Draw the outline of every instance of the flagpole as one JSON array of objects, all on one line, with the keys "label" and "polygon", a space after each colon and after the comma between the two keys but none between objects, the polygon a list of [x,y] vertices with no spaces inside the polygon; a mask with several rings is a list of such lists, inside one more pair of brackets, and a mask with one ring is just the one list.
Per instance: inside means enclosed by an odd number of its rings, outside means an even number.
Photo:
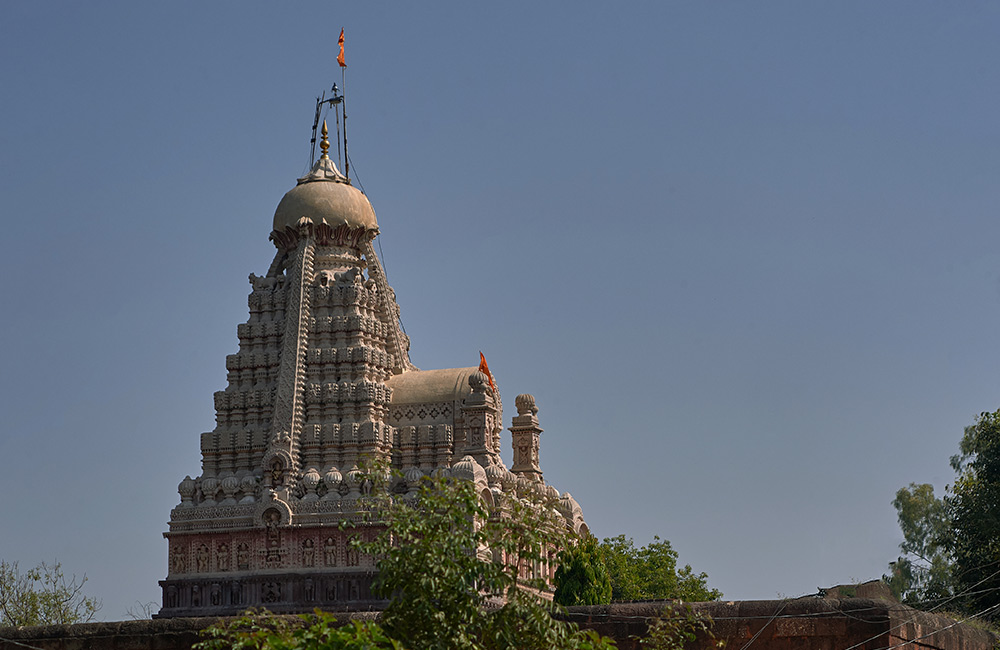
[{"label": "flagpole", "polygon": [[349,159],[347,149],[346,109],[346,66],[342,66],[342,97],[344,98],[342,102],[343,127],[344,149],[344,161],[345,177],[349,180]]}]

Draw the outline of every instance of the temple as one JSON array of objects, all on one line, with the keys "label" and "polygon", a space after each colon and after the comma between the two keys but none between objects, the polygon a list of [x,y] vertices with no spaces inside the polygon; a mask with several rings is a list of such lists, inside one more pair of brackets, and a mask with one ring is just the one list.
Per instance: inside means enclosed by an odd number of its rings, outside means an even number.
[{"label": "temple", "polygon": [[[422,478],[435,472],[472,481],[486,504],[498,508],[504,494],[531,488],[552,499],[567,527],[578,533],[587,531],[581,510],[572,496],[546,484],[539,463],[539,426],[534,397],[518,394],[511,428],[513,466],[508,469],[501,460],[502,400],[494,378],[477,367],[419,371],[409,360],[409,340],[399,324],[399,308],[372,245],[379,229],[369,200],[342,175],[328,154],[327,128],[323,124],[322,156],[276,206],[270,238],[277,252],[265,276],[250,275],[249,320],[238,326],[239,351],[227,357],[228,387],[215,394],[216,427],[201,436],[202,470],[198,478],[185,477],[178,486],[180,504],[171,511],[168,533],[168,576],[160,582],[164,604],[157,617],[228,615],[256,606],[279,612],[378,608],[384,603],[370,592],[376,564],[349,546],[352,535],[370,539],[381,530],[373,525],[344,528],[341,522],[363,522],[372,483],[359,467],[376,460],[394,469],[389,490],[404,497],[415,493]],[[532,567],[541,575],[551,575],[555,566]]]}]

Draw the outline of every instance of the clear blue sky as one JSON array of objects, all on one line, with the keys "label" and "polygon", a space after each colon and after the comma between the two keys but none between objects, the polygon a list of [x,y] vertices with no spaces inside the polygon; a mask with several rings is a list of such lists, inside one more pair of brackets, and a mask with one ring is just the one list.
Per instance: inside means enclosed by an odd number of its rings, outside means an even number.
[{"label": "clear blue sky", "polygon": [[831,584],[878,577],[898,552],[893,493],[910,482],[949,483],[948,457],[978,412],[1000,407],[997,342],[1000,329],[1000,78],[1000,5],[988,2],[786,3],[265,3],[5,2],[0,7],[0,197],[3,210],[0,431],[0,558],[28,565],[57,558],[105,603],[101,617],[120,620],[133,602],[157,600],[167,564],[163,532],[181,479],[200,472],[199,434],[214,427],[212,392],[225,388],[225,355],[237,351],[236,325],[246,319],[247,275],[265,272],[274,251],[267,239],[274,207],[306,167],[314,96],[341,78],[334,61],[339,28],[347,30],[349,136],[354,170],[377,210],[388,277],[399,297],[415,363],[424,369],[474,365],[483,350],[506,398],[509,427],[514,394],[531,391],[539,401],[544,476],[579,500],[596,535],[668,538],[686,561],[734,600],[800,595]]}]

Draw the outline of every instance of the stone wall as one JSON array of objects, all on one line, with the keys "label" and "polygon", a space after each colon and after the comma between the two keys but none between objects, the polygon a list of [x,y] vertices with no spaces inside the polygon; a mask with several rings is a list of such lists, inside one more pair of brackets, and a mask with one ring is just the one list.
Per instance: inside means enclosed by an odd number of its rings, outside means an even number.
[{"label": "stone wall", "polygon": [[[991,650],[998,639],[986,631],[937,615],[918,611],[895,603],[861,598],[833,599],[806,598],[796,600],[693,603],[694,610],[714,618],[713,633],[731,650],[742,650],[752,640],[752,650],[848,650],[883,650],[904,644],[926,649],[953,650]],[[189,650],[199,639],[198,632],[222,619],[212,618],[175,618],[154,620],[22,628],[0,628],[0,650]],[[644,634],[650,617],[669,615],[679,606],[667,601],[646,602],[570,608],[562,617],[616,639],[620,648],[630,650],[638,648],[636,638]],[[376,617],[375,612],[351,612],[337,615],[340,620]],[[708,650],[714,647],[707,639],[701,638],[692,650]]]},{"label": "stone wall", "polygon": [[[712,617],[712,633],[731,650],[739,650],[749,645],[756,650],[847,650],[882,650],[908,642],[912,645],[943,650],[990,650],[998,639],[984,630],[942,616],[916,610],[891,601],[860,598],[837,599],[821,598],[803,598],[792,600],[751,601],[726,601],[691,604],[693,611]],[[645,635],[650,617],[683,615],[683,608],[668,601],[644,602],[569,608],[565,615],[567,619],[617,640],[620,649],[631,650],[638,649],[637,637]],[[717,646],[702,635],[691,650],[709,650]]]}]

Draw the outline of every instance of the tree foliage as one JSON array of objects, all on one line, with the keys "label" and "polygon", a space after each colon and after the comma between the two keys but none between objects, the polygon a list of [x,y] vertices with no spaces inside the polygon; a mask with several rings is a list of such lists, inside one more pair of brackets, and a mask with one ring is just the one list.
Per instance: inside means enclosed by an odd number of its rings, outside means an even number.
[{"label": "tree foliage", "polygon": [[992,413],[983,412],[973,426],[966,428],[960,446],[960,454],[951,458],[952,466],[958,474],[950,494],[944,498],[950,525],[941,543],[949,550],[953,563],[953,583],[965,609],[973,613],[1000,602],[1000,410]]},{"label": "tree foliage", "polygon": [[610,576],[612,588],[612,600],[619,601],[654,599],[679,599],[687,601],[707,601],[719,599],[722,595],[720,591],[707,587],[707,573],[695,573],[689,564],[677,569],[678,555],[667,540],[661,540],[658,536],[647,546],[636,548],[631,538],[621,535],[611,538],[605,538],[600,546],[601,554]]},{"label": "tree foliage", "polygon": [[646,635],[638,640],[640,648],[644,650],[683,650],[701,640],[699,647],[725,647],[725,641],[717,639],[713,631],[714,621],[710,616],[695,611],[690,604],[685,603],[679,608],[667,607],[661,615],[650,620]]},{"label": "tree foliage", "polygon": [[401,650],[403,646],[397,641],[388,637],[382,628],[373,621],[352,621],[346,625],[339,625],[332,615],[317,610],[314,614],[305,614],[298,617],[299,621],[295,622],[286,617],[274,616],[266,612],[249,612],[231,621],[208,628],[202,633],[207,639],[193,646],[199,650]]},{"label": "tree foliage", "polygon": [[936,497],[932,484],[913,484],[897,491],[893,504],[904,539],[900,546],[902,554],[896,561],[890,564],[891,573],[884,578],[895,595],[903,602],[913,605],[945,599],[953,594],[951,557],[944,541],[950,527],[950,517],[944,500]]},{"label": "tree foliage", "polygon": [[981,413],[975,424],[965,428],[960,445],[960,453],[950,459],[957,476],[942,498],[937,498],[929,484],[913,484],[898,491],[894,502],[904,539],[900,546],[903,555],[890,566],[892,573],[884,578],[906,604],[935,607],[947,601],[948,607],[970,614],[986,611],[986,617],[997,618],[997,610],[990,607],[1000,607],[1000,411]]},{"label": "tree foliage", "polygon": [[560,565],[555,574],[556,588],[554,598],[556,603],[566,606],[603,604],[611,601],[612,593],[611,580],[603,559],[597,539],[590,535],[586,535],[575,544],[560,552],[559,557]]},{"label": "tree foliage", "polygon": [[207,631],[208,640],[199,645],[202,650],[244,649],[267,650],[358,648],[428,650],[611,650],[614,641],[553,618],[551,605],[538,594],[546,585],[546,577],[537,571],[565,541],[566,531],[550,505],[531,493],[522,498],[508,497],[498,512],[491,512],[469,481],[436,478],[424,480],[415,503],[383,493],[373,503],[373,520],[387,527],[374,541],[352,541],[358,551],[377,557],[376,593],[391,600],[378,623],[355,623],[338,631],[331,617],[319,614],[305,617],[304,625],[291,627],[255,616]]},{"label": "tree foliage", "polygon": [[0,561],[0,626],[22,626],[78,623],[91,621],[100,607],[100,602],[95,598],[83,595],[83,585],[87,580],[86,576],[78,580],[75,576],[67,580],[58,561],[51,565],[44,563],[22,572],[16,562]]},{"label": "tree foliage", "polygon": [[385,597],[394,596],[382,616],[382,624],[393,638],[404,639],[408,647],[425,649],[466,648],[564,648],[578,633],[564,624],[555,622],[538,592],[548,588],[547,578],[533,570],[549,561],[549,554],[564,543],[567,534],[550,507],[534,495],[507,499],[500,516],[492,515],[469,481],[440,479],[423,484],[416,507],[398,500],[388,501],[378,516],[387,523],[390,534],[380,535],[374,542],[358,544],[361,551],[379,557],[375,591]]}]

